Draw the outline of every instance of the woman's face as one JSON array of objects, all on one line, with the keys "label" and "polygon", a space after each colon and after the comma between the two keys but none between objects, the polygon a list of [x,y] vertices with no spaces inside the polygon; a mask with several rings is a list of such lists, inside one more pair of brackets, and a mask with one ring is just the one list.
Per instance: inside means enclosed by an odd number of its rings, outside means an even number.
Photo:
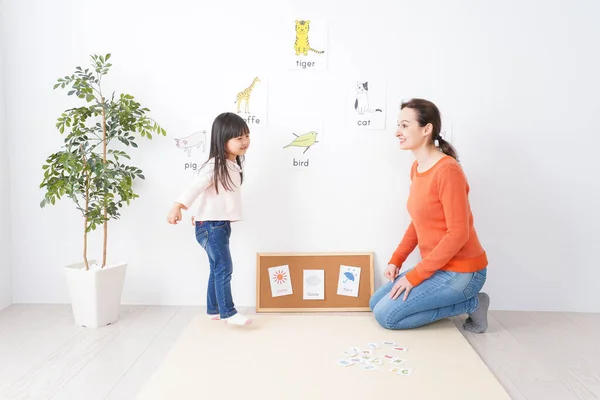
[{"label": "woman's face", "polygon": [[416,112],[412,109],[407,107],[402,109],[398,118],[398,126],[396,134],[400,142],[400,148],[404,150],[414,150],[425,146],[428,140],[428,137],[431,133],[431,124],[428,124],[424,127],[419,126]]}]

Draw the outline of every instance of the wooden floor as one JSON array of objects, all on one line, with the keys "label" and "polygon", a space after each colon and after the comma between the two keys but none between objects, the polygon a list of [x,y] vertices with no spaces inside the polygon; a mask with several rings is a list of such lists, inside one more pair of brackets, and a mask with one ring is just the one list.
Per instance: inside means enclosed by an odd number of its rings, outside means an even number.
[{"label": "wooden floor", "polygon": [[[69,305],[14,305],[0,312],[0,399],[110,399],[133,400],[138,391],[162,361],[176,340],[194,316],[204,313],[204,307],[148,306],[124,306],[121,320],[117,323],[99,330],[89,330],[74,326]],[[490,315],[490,327],[486,334],[478,335],[462,332],[506,389],[513,399],[600,399],[600,314],[593,314],[492,311]],[[239,308],[241,312],[253,313],[252,309]],[[460,328],[462,321],[457,318],[453,320]]]}]

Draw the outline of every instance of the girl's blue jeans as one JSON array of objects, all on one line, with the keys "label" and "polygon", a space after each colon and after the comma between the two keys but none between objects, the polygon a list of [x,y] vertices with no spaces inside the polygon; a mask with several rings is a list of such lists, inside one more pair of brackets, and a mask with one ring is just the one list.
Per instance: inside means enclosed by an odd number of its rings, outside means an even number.
[{"label": "girl's blue jeans", "polygon": [[396,281],[406,274],[406,272],[399,275],[394,282],[388,282],[378,289],[372,296],[370,300],[370,307],[378,323],[386,329],[409,329],[419,327],[441,319],[464,314],[469,314],[475,311],[479,304],[477,295],[485,283],[487,275],[487,268],[473,273],[462,273],[438,270],[431,277],[412,289],[407,298],[404,302],[404,292],[394,300],[390,298],[390,292]]},{"label": "girl's blue jeans", "polygon": [[219,314],[221,318],[229,318],[237,313],[233,301],[230,282],[233,271],[233,266],[229,246],[229,241],[231,234],[231,228],[230,221],[196,221],[195,228],[196,239],[205,250],[209,258],[210,269],[207,292],[207,313],[211,315]]}]

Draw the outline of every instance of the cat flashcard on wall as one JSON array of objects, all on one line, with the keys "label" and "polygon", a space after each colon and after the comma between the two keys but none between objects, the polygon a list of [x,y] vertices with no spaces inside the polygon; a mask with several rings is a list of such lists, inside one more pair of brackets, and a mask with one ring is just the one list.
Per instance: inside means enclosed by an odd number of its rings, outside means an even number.
[{"label": "cat flashcard on wall", "polygon": [[386,119],[386,79],[375,76],[371,76],[367,78],[354,80],[353,84],[348,84],[348,105],[346,113],[349,127],[357,129],[374,130],[384,130]]},{"label": "cat flashcard on wall", "polygon": [[372,109],[370,106],[368,97],[369,95],[368,90],[368,81],[363,82],[357,82],[356,89],[356,97],[354,107],[357,113],[362,116],[366,113],[382,112],[381,108],[376,108]]},{"label": "cat flashcard on wall", "polygon": [[303,19],[298,18],[294,20],[287,20],[289,25],[285,26],[288,30],[289,45],[286,49],[288,54],[287,60],[289,69],[302,71],[319,70],[325,70],[327,67],[327,26],[325,20]]}]

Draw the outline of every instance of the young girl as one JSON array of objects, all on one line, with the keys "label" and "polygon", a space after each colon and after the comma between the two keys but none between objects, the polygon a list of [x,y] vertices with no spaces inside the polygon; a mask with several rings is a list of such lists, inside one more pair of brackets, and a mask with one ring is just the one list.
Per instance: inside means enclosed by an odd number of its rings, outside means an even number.
[{"label": "young girl", "polygon": [[169,213],[167,219],[170,224],[177,224],[182,218],[181,209],[186,210],[197,200],[197,206],[192,215],[192,222],[195,226],[196,239],[205,250],[208,256],[210,267],[207,294],[207,311],[209,318],[214,320],[223,319],[227,324],[246,325],[252,322],[249,318],[237,312],[234,306],[230,284],[233,269],[229,246],[231,231],[230,223],[241,220],[242,216],[240,187],[243,180],[242,164],[250,142],[248,126],[242,118],[235,113],[225,112],[216,117],[212,126],[210,151],[208,161],[203,164],[193,182],[179,195]]},{"label": "young girl", "polygon": [[[396,135],[399,140],[401,149],[411,150],[416,159],[411,169],[411,185],[407,206],[412,220],[394,253],[384,274],[390,281],[375,292],[370,301],[370,306],[378,323],[387,329],[408,329],[428,324],[443,318],[465,314],[470,315],[463,328],[476,333],[483,333],[487,328],[487,312],[490,300],[488,295],[480,291],[486,280],[488,262],[475,229],[468,199],[469,187],[463,171],[458,162],[455,149],[440,136],[441,120],[439,110],[432,102],[422,99],[414,99],[402,104]],[[399,274],[400,268],[408,256],[418,245],[422,260],[411,270]]]}]

